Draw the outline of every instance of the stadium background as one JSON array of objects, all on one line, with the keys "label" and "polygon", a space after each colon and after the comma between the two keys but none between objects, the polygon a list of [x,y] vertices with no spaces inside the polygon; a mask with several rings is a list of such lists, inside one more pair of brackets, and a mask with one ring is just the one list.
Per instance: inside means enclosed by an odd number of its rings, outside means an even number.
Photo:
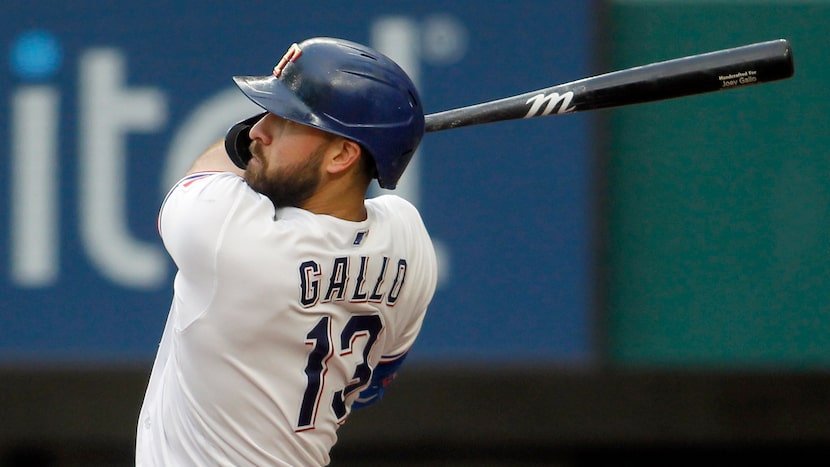
[{"label": "stadium background", "polygon": [[254,2],[243,7],[226,2],[6,2],[0,18],[5,65],[0,71],[0,185],[0,263],[0,414],[0,465],[130,465],[135,418],[166,313],[173,271],[155,234],[155,215],[164,192],[195,150],[219,137],[231,122],[253,111],[229,82],[230,74],[265,74],[291,41],[328,34],[370,44],[399,60],[419,84],[427,110],[436,111],[505,96],[616,69],[770,39],[789,38],[795,50],[796,76],[786,82],[615,110],[488,125],[428,135],[400,192],[418,204],[439,246],[444,273],[422,335],[396,386],[379,406],[355,413],[341,431],[333,465],[403,463],[587,465],[610,455],[617,462],[700,462],[730,454],[788,462],[827,447],[830,392],[830,290],[828,236],[827,90],[823,83],[830,1],[668,1],[384,2],[363,0],[348,2]]}]

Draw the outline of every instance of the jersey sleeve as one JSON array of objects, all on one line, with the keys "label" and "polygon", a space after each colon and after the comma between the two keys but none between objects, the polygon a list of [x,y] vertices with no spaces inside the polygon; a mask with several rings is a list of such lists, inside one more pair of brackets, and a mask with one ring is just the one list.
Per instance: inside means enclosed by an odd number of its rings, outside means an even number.
[{"label": "jersey sleeve", "polygon": [[[206,308],[213,297],[217,255],[228,223],[239,206],[246,203],[259,202],[259,195],[249,188],[242,178],[232,173],[218,172],[200,172],[184,178],[171,189],[164,201],[159,214],[158,229],[166,249],[178,269],[174,285],[176,295],[183,300],[196,305],[188,309],[197,310]],[[176,326],[181,329],[198,316],[181,316]]]},{"label": "jersey sleeve", "polygon": [[239,196],[244,184],[241,178],[229,173],[209,172],[200,172],[182,179],[169,192],[161,207],[158,226],[160,235],[168,252],[176,264],[180,271],[209,268],[211,264],[206,254],[215,247],[223,225]]},{"label": "jersey sleeve", "polygon": [[396,196],[390,196],[389,209],[398,219],[403,227],[398,238],[406,242],[407,271],[404,286],[408,297],[405,312],[394,312],[396,318],[394,337],[388,341],[381,357],[381,363],[388,363],[399,360],[411,349],[420,331],[430,302],[435,292],[437,281],[437,260],[431,239],[418,211],[411,203]]}]

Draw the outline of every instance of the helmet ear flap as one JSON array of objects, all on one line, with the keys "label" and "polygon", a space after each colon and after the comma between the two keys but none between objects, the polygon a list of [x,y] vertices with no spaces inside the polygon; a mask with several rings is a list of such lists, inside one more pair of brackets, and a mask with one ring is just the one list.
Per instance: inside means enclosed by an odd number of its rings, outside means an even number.
[{"label": "helmet ear flap", "polygon": [[263,112],[234,124],[226,133],[224,144],[227,153],[232,162],[239,168],[245,170],[252,156],[249,147],[252,141],[249,134],[250,130],[267,112]]}]

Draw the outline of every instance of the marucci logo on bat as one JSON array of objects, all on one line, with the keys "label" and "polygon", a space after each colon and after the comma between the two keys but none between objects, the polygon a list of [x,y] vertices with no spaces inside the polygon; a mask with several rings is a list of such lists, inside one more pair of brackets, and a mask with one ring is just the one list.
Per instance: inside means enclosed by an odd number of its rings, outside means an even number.
[{"label": "marucci logo on bat", "polygon": [[573,91],[569,91],[562,94],[555,92],[548,94],[539,94],[534,96],[527,100],[526,104],[531,104],[530,108],[527,113],[523,118],[528,118],[540,116],[547,116],[554,112],[558,114],[566,113],[575,110],[571,105],[574,95]]}]

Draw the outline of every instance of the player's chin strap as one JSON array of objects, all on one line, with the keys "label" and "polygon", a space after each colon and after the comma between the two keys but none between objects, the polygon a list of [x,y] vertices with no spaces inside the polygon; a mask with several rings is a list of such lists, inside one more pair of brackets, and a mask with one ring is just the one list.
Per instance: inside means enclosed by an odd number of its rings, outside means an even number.
[{"label": "player's chin strap", "polygon": [[253,125],[261,119],[267,112],[263,112],[239,122],[232,126],[225,135],[225,148],[232,162],[239,168],[244,170],[247,166],[252,156],[249,148],[252,141],[249,135],[249,132]]}]

